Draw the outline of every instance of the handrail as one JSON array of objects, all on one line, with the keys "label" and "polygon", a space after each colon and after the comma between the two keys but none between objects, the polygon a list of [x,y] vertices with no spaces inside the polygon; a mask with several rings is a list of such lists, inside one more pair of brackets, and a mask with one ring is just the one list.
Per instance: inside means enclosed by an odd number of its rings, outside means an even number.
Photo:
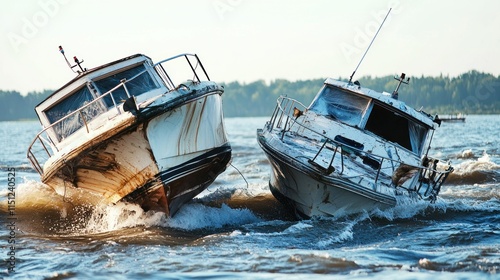
[{"label": "handrail", "polygon": [[[124,85],[125,88],[125,83],[132,80],[137,77],[143,73],[147,71],[145,70],[140,73],[127,81],[122,80],[119,84],[108,91],[104,94],[98,97],[74,111],[48,126],[41,130],[35,137],[32,141],[28,148],[27,157],[30,161],[35,170],[41,175],[43,174],[43,169],[32,150],[35,143],[39,140],[48,156],[49,157],[53,156],[52,155],[43,142],[42,134],[46,134],[47,139],[49,139],[52,145],[51,146],[57,151],[59,151],[56,144],[52,140],[50,136],[47,131],[53,128],[59,124],[72,117],[78,114],[82,119],[84,123],[87,133],[90,132],[88,124],[82,111],[87,108],[96,103],[110,94],[113,104],[114,104],[112,108],[117,108],[118,114],[122,114],[121,113],[117,105],[113,96],[113,92],[117,89]],[[126,92],[128,96],[128,91],[126,91]]]},{"label": "handrail", "polygon": [[[43,175],[43,169],[42,165],[35,154],[34,147],[35,143],[40,143],[42,151],[49,158],[53,155],[44,143],[44,140],[50,142],[51,147],[57,152],[60,151],[52,139],[49,130],[78,114],[78,118],[81,118],[88,134],[90,133],[89,122],[93,117],[89,118],[85,118],[84,110],[96,104],[104,98],[110,96],[113,106],[107,109],[109,110],[116,107],[118,115],[122,114],[113,94],[118,88],[123,87],[128,99],[131,96],[127,87],[126,84],[149,71],[146,68],[129,79],[123,79],[114,87],[103,94],[95,98],[91,101],[46,127],[41,130],[34,138],[30,144],[27,151],[27,157],[35,170],[41,175]],[[200,76],[197,72],[197,67],[199,64],[205,77],[208,81],[210,80],[206,71],[201,62],[196,54],[184,53],[163,60],[154,64],[153,66],[156,72],[171,90],[175,88],[175,85],[168,74],[164,69],[162,64],[180,57],[185,57],[190,68],[199,83],[201,81]],[[194,67],[189,57],[194,57],[196,60],[196,64]]]},{"label": "handrail", "polygon": [[[194,75],[193,81],[195,77],[197,82],[201,82],[201,78],[197,71],[197,64],[201,67],[203,73],[207,81],[211,81],[201,61],[196,54],[188,53],[184,53],[159,61],[153,65],[162,79],[163,79],[170,89],[171,90],[175,88],[175,84],[170,77],[165,69],[164,70],[163,64],[169,61],[176,59],[180,57],[184,57],[189,65],[191,70]],[[196,66],[193,67],[192,61],[188,57],[194,57],[196,61]]]},{"label": "handrail", "polygon": [[[281,128],[281,139],[283,139],[285,132],[289,132],[292,125],[298,125],[302,128],[320,136],[324,141],[313,158],[308,160],[311,165],[321,170],[327,175],[333,172],[335,169],[332,165],[337,154],[340,154],[341,166],[341,170],[338,174],[342,174],[344,169],[343,152],[346,148],[358,156],[362,155],[367,158],[374,159],[379,163],[376,169],[376,175],[373,183],[376,187],[384,161],[389,161],[401,165],[416,169],[421,171],[419,180],[420,184],[414,190],[421,196],[419,192],[425,180],[431,186],[425,191],[425,195],[430,197],[431,200],[435,200],[441,186],[445,179],[454,169],[450,166],[446,171],[439,171],[436,167],[438,162],[444,162],[440,160],[428,160],[434,162],[434,166],[413,165],[397,160],[379,155],[369,153],[355,147],[350,146],[333,139],[299,122],[296,121],[302,114],[302,112],[298,114],[295,111],[292,116],[291,111],[297,109],[297,104],[302,107],[303,111],[307,110],[306,106],[294,99],[284,96],[280,96],[277,100],[277,105],[270,119],[267,123],[267,128],[270,132],[274,127]],[[326,168],[321,166],[314,161],[321,153],[328,143],[332,145],[333,154],[329,164]],[[282,122],[283,117],[287,117],[285,123]],[[339,148],[341,153],[336,153]]]}]

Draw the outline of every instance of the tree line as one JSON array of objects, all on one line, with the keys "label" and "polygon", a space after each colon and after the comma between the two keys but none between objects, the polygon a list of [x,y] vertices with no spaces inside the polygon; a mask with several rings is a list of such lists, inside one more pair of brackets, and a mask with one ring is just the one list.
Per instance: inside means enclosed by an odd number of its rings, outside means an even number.
[{"label": "tree line", "polygon": [[[470,71],[455,77],[444,76],[434,77],[427,76],[411,77],[408,85],[402,85],[399,91],[399,99],[417,110],[421,108],[428,113],[442,115],[462,113],[467,114],[500,114],[500,76],[496,77],[490,74],[474,71]],[[293,98],[308,106],[321,87],[325,79],[317,79],[292,82],[278,79],[267,83],[261,80],[246,84],[235,82],[225,84],[225,93],[223,97],[225,117],[254,116],[266,116],[271,115],[276,105],[277,96],[284,95]],[[376,77],[366,76],[359,79],[361,86],[367,88],[378,91],[392,93],[396,88],[398,81],[392,76]],[[331,77],[346,81],[349,79],[338,77]]]},{"label": "tree line", "polygon": [[39,104],[43,100],[51,94],[54,90],[48,90],[29,92],[26,96],[21,95],[18,91],[4,91],[0,90],[0,121],[26,120],[33,119],[38,119],[34,110],[35,106]]},{"label": "tree line", "polygon": [[[421,108],[428,113],[441,115],[458,113],[471,114],[500,114],[500,76],[496,77],[490,74],[476,71],[470,71],[455,77],[444,76],[434,77],[427,76],[411,77],[409,85],[403,85],[399,91],[399,99],[409,105],[417,109]],[[223,84],[225,91],[223,95],[223,109],[226,117],[240,117],[269,116],[276,105],[276,99],[281,95],[286,95],[299,101],[307,106],[318,92],[325,78],[308,80],[292,81],[281,79],[274,80],[268,83],[262,80],[249,83],[232,82]],[[24,96],[16,91],[0,91],[0,121],[6,121],[28,119],[37,119],[33,108],[54,91],[46,90],[39,92],[31,92]],[[397,82],[392,76],[376,77],[366,76],[359,79],[361,86],[378,91],[385,91],[390,93],[397,87]]]}]

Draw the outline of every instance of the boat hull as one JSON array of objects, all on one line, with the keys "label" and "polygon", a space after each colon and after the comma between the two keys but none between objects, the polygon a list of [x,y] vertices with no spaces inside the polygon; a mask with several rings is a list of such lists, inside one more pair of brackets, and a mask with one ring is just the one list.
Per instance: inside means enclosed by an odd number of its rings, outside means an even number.
[{"label": "boat hull", "polygon": [[221,97],[219,92],[211,92],[159,113],[149,114],[147,118],[141,118],[140,114],[113,131],[108,131],[108,139],[91,141],[89,145],[83,145],[46,167],[42,181],[69,199],[83,203],[106,204],[127,201],[138,203],[146,210],[161,210],[172,216],[183,205],[210,185],[220,173],[224,171],[231,158],[231,149],[224,129]]},{"label": "boat hull", "polygon": [[271,172],[269,184],[270,189],[275,198],[288,207],[299,218],[310,218],[314,216],[333,216],[338,217],[360,212],[377,209],[385,209],[396,205],[396,199],[392,196],[368,190],[367,189],[341,177],[330,176],[325,174],[311,166],[286,154],[267,142],[261,131],[258,131],[258,141],[265,153],[271,165],[272,172]]}]

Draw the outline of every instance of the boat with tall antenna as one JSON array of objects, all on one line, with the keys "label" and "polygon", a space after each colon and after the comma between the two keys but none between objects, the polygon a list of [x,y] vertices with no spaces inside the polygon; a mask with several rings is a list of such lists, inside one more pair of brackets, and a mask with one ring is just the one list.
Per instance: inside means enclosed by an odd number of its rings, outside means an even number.
[{"label": "boat with tall antenna", "polygon": [[58,47],[68,65],[77,76],[34,107],[43,128],[35,137],[28,149],[27,156],[33,167],[41,175],[41,181],[53,189],[67,200],[96,205],[127,201],[140,204],[145,210],[158,210],[173,215],[187,202],[206,188],[225,170],[231,159],[231,147],[228,141],[223,120],[222,101],[223,87],[211,81],[197,54],[180,54],[155,63],[148,57],[142,54],[133,55],[90,69],[83,68],[80,60],[74,56],[75,65],[71,65],[65,55],[63,47]]},{"label": "boat with tall antenna", "polygon": [[269,160],[271,167],[269,186],[272,193],[278,200],[288,207],[300,218],[309,218],[313,216],[340,216],[377,209],[384,209],[395,206],[401,201],[424,200],[435,202],[440,191],[441,186],[453,169],[450,164],[430,157],[429,152],[434,131],[440,124],[440,120],[422,111],[417,111],[398,99],[400,85],[409,84],[410,80],[404,73],[394,78],[399,82],[392,94],[378,92],[361,86],[358,81],[351,82],[360,62],[347,82],[328,78],[308,107],[294,99],[282,96],[278,98],[276,107],[270,119],[263,128],[257,130],[257,140]]}]

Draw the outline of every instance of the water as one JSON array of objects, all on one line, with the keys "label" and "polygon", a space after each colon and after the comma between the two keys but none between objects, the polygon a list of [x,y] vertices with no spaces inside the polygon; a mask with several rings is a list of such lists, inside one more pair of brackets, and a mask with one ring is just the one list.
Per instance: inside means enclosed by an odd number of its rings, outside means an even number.
[{"label": "water", "polygon": [[[425,203],[339,218],[318,218],[298,222],[273,198],[268,189],[269,166],[255,139],[256,129],[262,127],[267,118],[230,118],[225,121],[233,150],[233,167],[229,167],[212,186],[187,205],[173,218],[166,218],[162,213],[145,213],[136,205],[122,204],[94,209],[84,205],[71,205],[40,183],[38,175],[29,166],[24,152],[39,128],[38,122],[0,122],[1,151],[0,202],[1,223],[0,234],[1,278],[32,279],[131,279],[140,278],[163,279],[303,279],[307,278],[364,279],[498,279],[500,271],[500,147],[498,139],[500,116],[468,116],[465,123],[443,123],[435,134],[431,155],[452,161],[456,170],[443,187],[440,198],[433,206]],[[15,168],[15,216],[10,216],[7,205],[9,168]],[[14,272],[8,273],[10,259],[15,259]],[[14,223],[15,231],[9,228]]]}]

